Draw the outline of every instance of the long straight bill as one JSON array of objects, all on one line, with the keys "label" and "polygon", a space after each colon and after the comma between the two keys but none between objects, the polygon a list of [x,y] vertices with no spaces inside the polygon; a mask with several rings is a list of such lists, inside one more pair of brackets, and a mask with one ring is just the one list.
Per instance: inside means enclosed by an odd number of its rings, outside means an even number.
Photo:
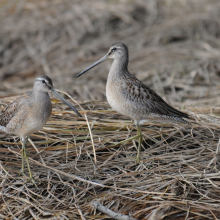
[{"label": "long straight bill", "polygon": [[76,78],[80,76],[84,73],[96,66],[105,61],[108,59],[108,54],[106,54],[106,55],[96,62],[81,72],[76,76]]},{"label": "long straight bill", "polygon": [[54,95],[56,95],[63,103],[67,105],[80,117],[82,117],[82,116],[70,103],[61,96],[59,94],[53,87],[51,89]]}]

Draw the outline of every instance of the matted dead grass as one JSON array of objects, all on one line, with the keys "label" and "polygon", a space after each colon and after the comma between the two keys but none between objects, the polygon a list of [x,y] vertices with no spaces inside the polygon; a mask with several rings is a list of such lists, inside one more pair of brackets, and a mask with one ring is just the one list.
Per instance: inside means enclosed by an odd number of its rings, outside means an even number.
[{"label": "matted dead grass", "polygon": [[[139,165],[135,165],[136,151],[136,141],[131,141],[121,146],[113,145],[136,134],[136,129],[133,123],[110,109],[107,102],[87,102],[81,103],[82,109],[81,114],[86,114],[88,121],[84,118],[79,118],[71,111],[56,101],[51,118],[45,127],[38,133],[31,135],[32,140],[37,148],[38,152],[28,144],[28,149],[32,171],[38,186],[37,188],[25,178],[18,175],[21,167],[21,146],[18,141],[8,137],[2,138],[0,142],[1,172],[0,180],[1,194],[0,200],[1,218],[32,219],[112,219],[106,215],[93,208],[91,203],[95,201],[116,212],[131,216],[137,219],[191,219],[220,219],[220,167],[218,154],[220,146],[219,138],[220,134],[220,107],[211,110],[215,113],[207,114],[211,109],[193,108],[187,108],[186,112],[192,116],[191,125],[177,126],[171,124],[161,125],[146,124],[142,127],[144,142],[141,154],[142,160]],[[5,104],[15,98],[11,97],[0,101]],[[92,142],[96,150],[94,155]],[[91,130],[90,134],[88,127],[88,122]],[[95,154],[97,160],[95,164]]]},{"label": "matted dead grass", "polygon": [[[88,0],[38,0],[0,1],[0,107],[2,111],[10,101],[14,100],[14,96],[30,90],[37,75],[45,74],[51,77],[56,88],[67,92],[83,106],[87,119],[79,119],[75,114],[60,103],[55,101],[51,119],[41,131],[31,136],[36,149],[29,143],[28,148],[32,171],[38,184],[38,189],[30,183],[26,183],[27,179],[18,175],[21,167],[21,146],[17,138],[7,137],[0,137],[1,186],[0,211],[0,219],[112,219],[94,208],[94,201],[113,211],[139,219],[220,219],[219,145],[220,85],[220,67],[219,63],[220,49],[220,0],[214,0],[110,0],[106,1]],[[142,161],[140,165],[135,165],[136,149],[136,141],[132,141],[120,146],[111,146],[136,134],[136,128],[130,120],[111,110],[105,99],[105,83],[111,62],[106,62],[82,77],[75,79],[76,74],[105,54],[109,46],[116,41],[121,41],[128,45],[130,53],[129,71],[158,93],[168,102],[192,115],[192,124],[184,127],[173,125],[146,124],[142,128],[145,140],[142,151]],[[89,122],[91,133],[88,127]]]}]

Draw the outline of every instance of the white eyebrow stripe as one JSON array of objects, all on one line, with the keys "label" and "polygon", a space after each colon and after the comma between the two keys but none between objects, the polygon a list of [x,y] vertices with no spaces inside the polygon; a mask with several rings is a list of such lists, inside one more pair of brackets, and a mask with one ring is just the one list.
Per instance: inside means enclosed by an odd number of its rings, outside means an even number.
[{"label": "white eyebrow stripe", "polygon": [[44,81],[48,82],[48,80],[44,78],[37,78],[37,80],[46,80]]}]

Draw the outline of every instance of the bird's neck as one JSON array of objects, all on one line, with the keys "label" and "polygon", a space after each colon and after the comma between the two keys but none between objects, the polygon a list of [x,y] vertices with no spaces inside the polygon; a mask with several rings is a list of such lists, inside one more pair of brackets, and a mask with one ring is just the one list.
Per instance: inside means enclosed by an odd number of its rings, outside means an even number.
[{"label": "bird's neck", "polygon": [[49,96],[48,92],[36,90],[37,89],[33,89],[32,93],[32,97],[31,97],[34,102],[42,103],[44,101],[50,100],[50,96]]},{"label": "bird's neck", "polygon": [[128,69],[128,60],[124,59],[114,59],[114,60],[111,66],[108,77],[108,80],[116,78],[124,77],[122,76],[129,74]]}]

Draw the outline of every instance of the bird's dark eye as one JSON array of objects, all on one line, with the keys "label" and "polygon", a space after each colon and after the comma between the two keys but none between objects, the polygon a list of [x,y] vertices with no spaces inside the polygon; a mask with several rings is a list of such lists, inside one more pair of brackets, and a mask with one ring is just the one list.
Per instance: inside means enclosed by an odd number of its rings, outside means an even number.
[{"label": "bird's dark eye", "polygon": [[115,46],[112,50],[112,51],[116,51],[117,49]]},{"label": "bird's dark eye", "polygon": [[46,83],[45,80],[41,80],[43,81],[41,82],[45,84]]}]

